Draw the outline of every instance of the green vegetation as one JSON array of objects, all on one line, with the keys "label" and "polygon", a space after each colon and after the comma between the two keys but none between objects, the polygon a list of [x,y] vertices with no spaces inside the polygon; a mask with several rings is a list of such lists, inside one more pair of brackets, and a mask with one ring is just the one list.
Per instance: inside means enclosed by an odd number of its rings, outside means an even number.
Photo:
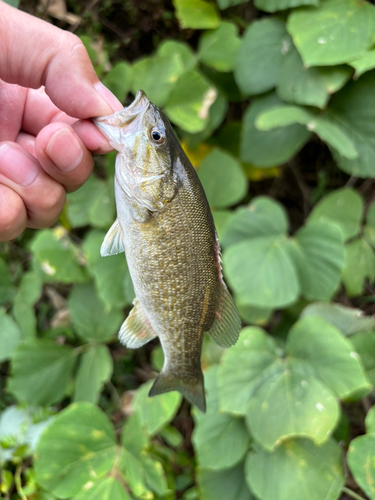
[{"label": "green vegetation", "polygon": [[[175,392],[148,399],[147,392],[164,359],[157,340],[134,352],[118,344],[117,331],[131,309],[134,293],[124,254],[101,259],[98,249],[115,217],[113,186],[115,153],[97,159],[94,174],[80,190],[71,194],[58,224],[50,230],[29,230],[15,241],[0,244],[0,494],[8,500],[101,499],[268,500],[375,500],[375,412],[373,407],[375,378],[375,208],[375,7],[365,0],[235,0],[176,0],[169,2],[91,2],[88,11],[72,0],[67,8],[81,20],[77,29],[102,80],[127,105],[140,87],[169,117],[205,188],[222,244],[224,276],[234,295],[244,327],[237,345],[225,351],[206,338],[202,356],[207,392],[207,414],[197,412]],[[50,21],[68,29],[69,25],[50,17]]]}]

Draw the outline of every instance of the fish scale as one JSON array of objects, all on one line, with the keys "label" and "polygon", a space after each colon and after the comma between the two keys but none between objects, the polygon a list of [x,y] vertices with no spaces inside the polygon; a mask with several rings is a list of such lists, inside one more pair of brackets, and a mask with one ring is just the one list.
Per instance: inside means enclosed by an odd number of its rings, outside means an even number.
[{"label": "fish scale", "polygon": [[204,331],[208,333],[221,346],[228,347],[237,341],[241,325],[238,312],[223,280],[220,262],[220,251],[213,220],[205,194],[198,177],[176,138],[168,121],[161,111],[148,100],[143,92],[139,91],[133,103],[122,111],[93,120],[118,153],[116,160],[115,191],[117,218],[103,242],[101,252],[104,257],[125,251],[126,257],[136,296],[134,307],[119,331],[119,339],[130,348],[136,348],[158,336],[165,356],[164,366],[150,391],[151,396],[174,390],[178,390],[202,411],[206,410],[203,376],[200,360]]}]

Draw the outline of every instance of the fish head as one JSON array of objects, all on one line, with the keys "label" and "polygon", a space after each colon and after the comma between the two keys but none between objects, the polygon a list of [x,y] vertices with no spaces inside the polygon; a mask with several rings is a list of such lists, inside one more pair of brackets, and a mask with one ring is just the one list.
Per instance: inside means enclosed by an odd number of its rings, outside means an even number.
[{"label": "fish head", "polygon": [[138,204],[152,211],[163,209],[172,199],[176,191],[176,181],[173,171],[173,153],[176,140],[168,120],[160,110],[148,100],[144,92],[139,90],[134,101],[126,108],[111,115],[94,119],[95,124],[118,153],[116,161],[116,178],[127,195]]}]

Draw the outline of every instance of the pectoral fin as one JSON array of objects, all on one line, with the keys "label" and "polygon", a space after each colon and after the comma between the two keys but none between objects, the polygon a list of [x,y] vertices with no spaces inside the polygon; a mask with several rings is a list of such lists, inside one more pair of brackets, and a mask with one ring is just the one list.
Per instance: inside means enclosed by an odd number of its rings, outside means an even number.
[{"label": "pectoral fin", "polygon": [[126,347],[134,349],[142,346],[157,336],[157,335],[152,328],[146,316],[138,299],[134,299],[134,306],[129,315],[121,327],[119,334],[119,339]]},{"label": "pectoral fin", "polygon": [[207,332],[215,341],[220,347],[229,347],[235,344],[238,339],[241,328],[241,322],[238,311],[230,294],[224,282],[222,280],[217,309],[215,314],[215,318],[210,330]]},{"label": "pectoral fin", "polygon": [[102,257],[111,255],[115,255],[119,253],[124,252],[124,245],[123,234],[121,226],[117,218],[116,220],[108,231],[101,246],[100,252]]}]

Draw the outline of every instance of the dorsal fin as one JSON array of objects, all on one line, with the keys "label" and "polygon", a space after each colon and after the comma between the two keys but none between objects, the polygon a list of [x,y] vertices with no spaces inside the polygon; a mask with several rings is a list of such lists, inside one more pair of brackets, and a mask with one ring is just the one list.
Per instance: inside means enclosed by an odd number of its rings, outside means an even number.
[{"label": "dorsal fin", "polygon": [[241,322],[238,311],[230,294],[223,280],[221,281],[220,292],[217,309],[215,313],[214,321],[210,329],[207,333],[212,337],[219,346],[224,347],[229,347],[235,344],[238,339],[241,328]]},{"label": "dorsal fin", "polygon": [[100,252],[102,257],[111,255],[115,255],[119,253],[124,252],[124,245],[123,234],[121,226],[117,218],[108,231],[101,246]]},{"label": "dorsal fin", "polygon": [[119,339],[126,347],[134,349],[140,347],[156,337],[157,335],[152,328],[137,297],[133,302],[134,306],[124,323],[122,325],[119,334]]}]

